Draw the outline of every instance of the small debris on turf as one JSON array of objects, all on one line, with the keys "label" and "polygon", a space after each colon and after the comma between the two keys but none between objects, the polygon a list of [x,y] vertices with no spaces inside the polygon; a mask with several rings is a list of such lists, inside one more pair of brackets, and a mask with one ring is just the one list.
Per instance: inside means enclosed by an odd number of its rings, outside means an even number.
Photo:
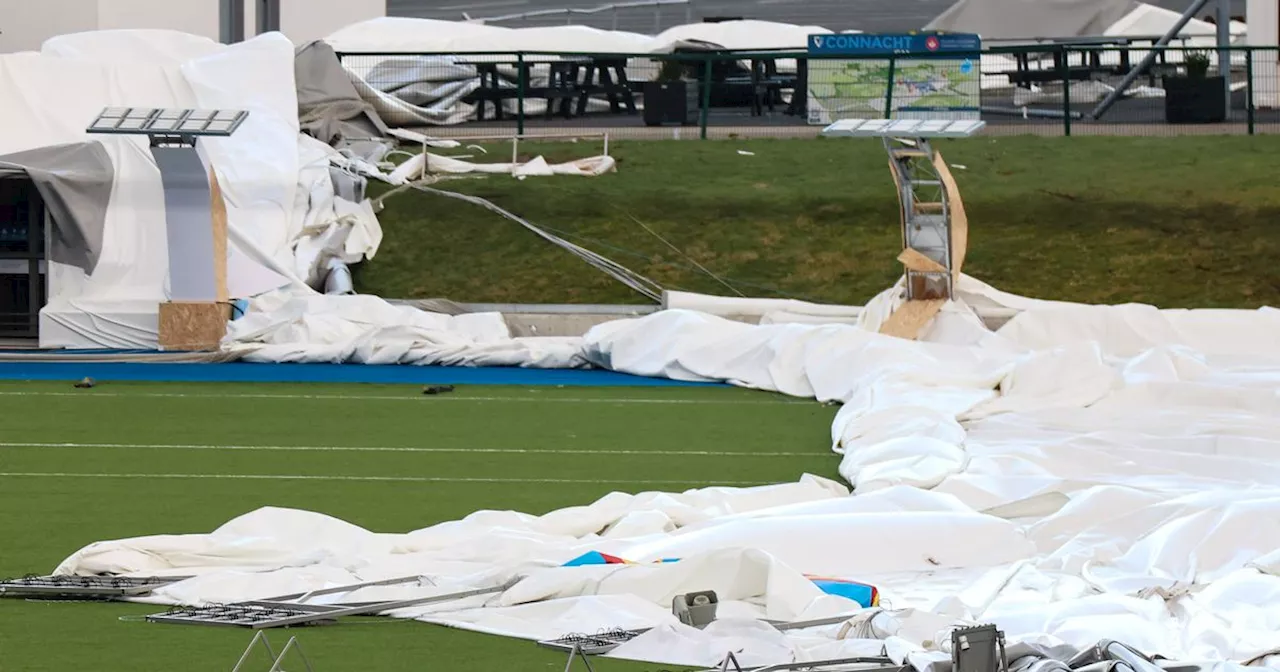
[{"label": "small debris on turf", "polygon": [[93,388],[96,384],[93,378],[85,377],[80,381],[74,384],[74,388],[84,389]]},{"label": "small debris on turf", "polygon": [[456,388],[452,385],[430,385],[424,387],[422,393],[425,395],[433,395],[451,392]]}]

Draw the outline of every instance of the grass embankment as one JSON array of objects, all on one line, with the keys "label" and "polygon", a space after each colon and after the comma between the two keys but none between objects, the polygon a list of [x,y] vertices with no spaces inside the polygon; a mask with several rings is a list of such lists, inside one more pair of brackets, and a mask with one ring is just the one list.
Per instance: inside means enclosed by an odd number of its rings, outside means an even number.
[{"label": "grass embankment", "polygon": [[[1280,137],[1087,138],[1006,137],[945,141],[937,145],[955,171],[970,218],[970,245],[965,271],[1004,290],[1037,297],[1100,303],[1143,302],[1169,307],[1251,307],[1280,304],[1280,271],[1273,262],[1280,250],[1280,183],[1272,173]],[[521,182],[504,176],[445,182],[444,187],[480,196],[652,278],[667,288],[725,294],[732,292],[696,268],[691,259],[727,280],[744,294],[860,304],[892,283],[901,271],[894,261],[900,245],[894,194],[882,146],[874,140],[755,140],[747,141],[614,143],[620,172],[598,178],[533,178]],[[357,271],[359,290],[391,298],[445,297],[461,301],[543,303],[644,303],[644,298],[511,222],[465,202],[409,192],[390,199],[381,219],[386,236],[378,256]],[[599,145],[526,143],[521,152],[560,161],[590,155]],[[645,226],[687,255],[674,252]]]}]

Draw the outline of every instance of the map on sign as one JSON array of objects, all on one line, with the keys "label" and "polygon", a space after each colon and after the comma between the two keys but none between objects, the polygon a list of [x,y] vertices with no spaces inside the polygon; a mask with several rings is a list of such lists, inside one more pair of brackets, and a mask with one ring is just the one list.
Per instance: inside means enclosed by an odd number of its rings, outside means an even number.
[{"label": "map on sign", "polygon": [[808,113],[809,123],[825,125],[841,119],[874,117],[887,118],[976,119],[980,117],[980,38],[969,34],[918,34],[896,35],[852,34],[848,35],[813,35],[809,41]]}]

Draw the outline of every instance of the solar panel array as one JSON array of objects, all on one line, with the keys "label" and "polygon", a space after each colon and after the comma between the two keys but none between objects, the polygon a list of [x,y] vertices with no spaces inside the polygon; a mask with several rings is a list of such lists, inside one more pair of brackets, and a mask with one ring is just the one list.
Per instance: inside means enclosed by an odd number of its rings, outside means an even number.
[{"label": "solar panel array", "polygon": [[241,110],[209,110],[174,108],[109,107],[104,109],[86,130],[90,133],[160,135],[204,136],[223,137],[230,136],[244,121],[249,112]]}]

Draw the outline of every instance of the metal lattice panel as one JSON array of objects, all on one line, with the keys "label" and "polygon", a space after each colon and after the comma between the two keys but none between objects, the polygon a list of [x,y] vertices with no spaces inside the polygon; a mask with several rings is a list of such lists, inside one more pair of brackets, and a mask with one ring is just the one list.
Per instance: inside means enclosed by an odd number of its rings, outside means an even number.
[{"label": "metal lattice panel", "polygon": [[241,110],[207,110],[180,108],[109,107],[104,109],[87,129],[87,133],[163,136],[199,136],[226,137],[232,135],[248,116],[248,112]]},{"label": "metal lattice panel", "polygon": [[834,122],[822,130],[822,136],[837,137],[962,138],[973,136],[986,126],[986,122],[978,120],[912,119],[845,119]]},{"label": "metal lattice panel", "polygon": [[335,619],[325,617],[324,612],[318,613],[307,610],[277,606],[263,606],[252,604],[231,604],[227,605],[211,605],[199,607],[175,607],[164,613],[147,616],[147,620],[155,623],[233,626],[257,629],[280,627],[281,623],[288,621],[287,625],[314,625],[331,622]]},{"label": "metal lattice panel", "polygon": [[759,667],[741,667],[733,653],[729,653],[718,668],[709,669],[703,672],[867,672],[908,672],[913,669],[910,665],[900,665],[893,663],[887,656],[845,658],[791,662]]},{"label": "metal lattice panel", "polygon": [[144,595],[158,588],[183,580],[189,577],[129,577],[107,576],[33,576],[0,581],[0,597],[39,597],[49,599],[117,598]]},{"label": "metal lattice panel", "polygon": [[610,629],[594,634],[569,634],[555,639],[538,641],[538,645],[544,647],[563,651],[580,653],[584,655],[600,655],[608,652],[646,631],[640,630]]},{"label": "metal lattice panel", "polygon": [[899,189],[904,248],[917,252],[936,264],[935,272],[907,268],[907,295],[909,299],[951,298],[952,294],[952,273],[953,245],[949,198],[944,184],[934,163],[935,153],[927,139],[919,137],[905,145],[894,137],[884,137],[885,148],[894,166]]},{"label": "metal lattice panel", "polygon": [[[602,630],[595,634],[585,634],[575,633],[552,639],[539,641],[538,646],[589,656],[607,653],[618,646],[648,631],[649,627],[631,630],[617,628]],[[854,615],[842,615],[819,619],[791,622],[765,621],[780,631],[800,630],[807,628],[841,624]]]},{"label": "metal lattice panel", "polygon": [[887,153],[895,165],[899,185],[904,247],[918,252],[937,264],[941,272],[908,271],[908,278],[919,277],[919,282],[908,282],[908,293],[911,298],[927,298],[914,296],[917,292],[928,295],[951,296],[951,275],[952,245],[948,194],[933,162],[935,154],[927,140],[921,138],[904,145],[894,138],[886,137],[884,141]]}]

